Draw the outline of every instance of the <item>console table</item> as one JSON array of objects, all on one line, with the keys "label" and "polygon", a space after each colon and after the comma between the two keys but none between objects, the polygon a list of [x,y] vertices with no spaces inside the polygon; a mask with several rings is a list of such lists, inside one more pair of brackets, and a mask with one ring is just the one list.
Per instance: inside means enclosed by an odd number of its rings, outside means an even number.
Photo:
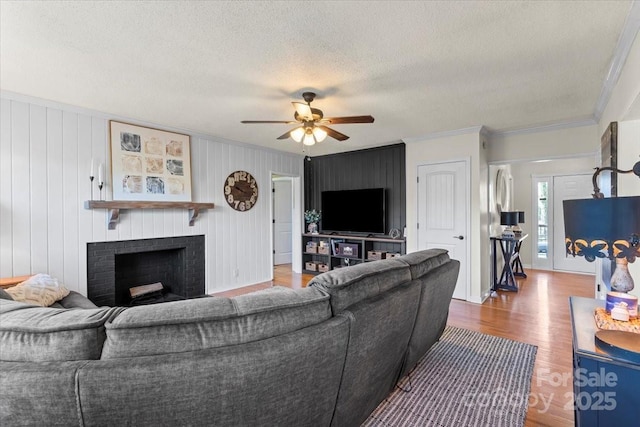
[{"label": "console table", "polygon": [[[496,236],[490,237],[493,244],[492,263],[492,296],[495,296],[497,290],[518,291],[515,276],[526,278],[522,265],[519,254],[522,242],[528,237],[528,234],[524,234],[515,238],[504,238],[501,236]],[[500,277],[497,276],[497,249],[499,245],[504,259],[504,265]]]},{"label": "console table", "polygon": [[595,340],[596,327],[594,317],[596,307],[604,307],[604,301],[581,297],[571,297],[569,301],[573,336],[573,378],[574,394],[573,407],[576,427],[637,426],[640,418],[640,364],[604,353],[596,347]]}]

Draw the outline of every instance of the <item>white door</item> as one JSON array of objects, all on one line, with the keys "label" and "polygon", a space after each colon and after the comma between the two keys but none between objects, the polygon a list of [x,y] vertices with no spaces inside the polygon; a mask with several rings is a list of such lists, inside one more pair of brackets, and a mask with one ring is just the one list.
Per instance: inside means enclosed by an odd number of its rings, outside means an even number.
[{"label": "white door", "polygon": [[460,261],[460,271],[453,298],[467,300],[468,279],[467,275],[468,219],[468,211],[469,193],[467,173],[467,161],[452,162],[418,166],[418,249],[442,248],[449,251],[449,256]]},{"label": "white door", "polygon": [[292,264],[292,259],[292,184],[291,179],[285,178],[278,178],[273,180],[273,221],[274,265],[287,264]]},{"label": "white door", "polygon": [[554,270],[595,274],[595,263],[587,262],[584,257],[576,256],[566,255],[564,225],[563,200],[580,199],[592,198],[591,193],[593,192],[592,175],[582,174],[583,175],[555,176],[553,180],[553,264]]}]

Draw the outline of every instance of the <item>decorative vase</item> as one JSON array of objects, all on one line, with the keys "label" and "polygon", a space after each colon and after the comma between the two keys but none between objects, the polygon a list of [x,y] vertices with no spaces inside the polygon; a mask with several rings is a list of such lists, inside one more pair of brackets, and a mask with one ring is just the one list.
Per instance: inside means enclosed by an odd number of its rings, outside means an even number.
[{"label": "decorative vase", "polygon": [[309,223],[308,226],[308,232],[312,234],[318,234],[317,225],[316,223]]},{"label": "decorative vase", "polygon": [[634,283],[633,279],[630,274],[628,268],[628,263],[627,259],[623,258],[616,258],[616,266],[614,272],[610,278],[610,282],[612,290],[619,292],[625,293],[630,291],[634,289]]}]

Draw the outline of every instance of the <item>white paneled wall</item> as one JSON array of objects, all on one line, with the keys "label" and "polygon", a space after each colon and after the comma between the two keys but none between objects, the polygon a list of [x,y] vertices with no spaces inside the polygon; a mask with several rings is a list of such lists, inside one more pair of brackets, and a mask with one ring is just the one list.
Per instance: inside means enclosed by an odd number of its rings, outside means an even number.
[{"label": "white paneled wall", "polygon": [[[116,230],[107,230],[107,212],[103,210],[85,210],[82,203],[90,198],[89,174],[91,158],[104,163],[109,176],[108,119],[137,123],[132,120],[9,94],[2,94],[0,109],[0,278],[43,272],[59,278],[65,285],[86,295],[86,242],[108,241],[204,234],[206,239],[206,280],[209,293],[269,280],[272,276],[271,219],[271,172],[299,177],[303,176],[303,157],[219,140],[213,137],[191,134],[193,202],[215,202],[215,209],[201,212],[193,227],[188,226],[187,211],[178,209],[122,210]],[[228,207],[223,196],[223,183],[228,174],[236,170],[246,170],[256,177],[260,192],[256,206],[248,212],[237,212]],[[104,199],[111,199],[111,189],[108,185]],[[94,199],[98,199],[98,190],[94,180]],[[166,130],[188,133],[179,129]]]}]

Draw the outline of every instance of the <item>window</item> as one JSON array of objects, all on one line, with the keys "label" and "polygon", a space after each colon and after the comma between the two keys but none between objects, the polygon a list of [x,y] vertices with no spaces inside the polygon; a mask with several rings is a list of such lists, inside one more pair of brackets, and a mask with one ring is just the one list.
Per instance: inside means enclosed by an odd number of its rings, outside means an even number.
[{"label": "window", "polygon": [[552,198],[551,177],[546,176],[542,177],[533,177],[532,178],[532,205],[534,216],[531,236],[533,245],[532,268],[547,269],[551,270],[553,268],[552,257],[552,235],[553,231],[551,222],[552,202]]},{"label": "window", "polygon": [[538,182],[537,185],[537,258],[548,258],[548,182]]}]

